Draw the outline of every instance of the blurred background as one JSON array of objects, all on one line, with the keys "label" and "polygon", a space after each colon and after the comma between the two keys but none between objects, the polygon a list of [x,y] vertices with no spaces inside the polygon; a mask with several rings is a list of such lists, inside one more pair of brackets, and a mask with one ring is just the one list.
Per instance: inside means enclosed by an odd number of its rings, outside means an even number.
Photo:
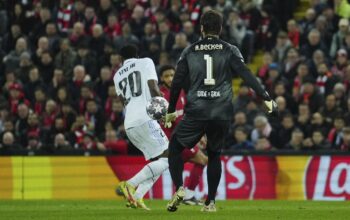
[{"label": "blurred background", "polygon": [[[142,167],[145,162],[141,154],[127,139],[123,125],[124,116],[123,105],[116,95],[113,82],[113,75],[121,65],[120,48],[127,43],[139,45],[141,57],[150,57],[156,65],[158,72],[163,65],[175,65],[183,49],[200,38],[199,20],[202,13],[213,8],[222,13],[224,20],[221,38],[237,46],[241,51],[247,64],[278,104],[281,114],[277,117],[270,117],[264,114],[261,100],[255,96],[254,92],[238,79],[233,81],[235,111],[223,154],[224,176],[218,196],[222,198],[260,198],[305,199],[350,198],[350,159],[348,155],[350,143],[350,67],[348,58],[350,54],[350,32],[349,28],[350,4],[347,0],[123,0],[0,0],[0,198],[114,198],[113,187],[120,179],[125,179]],[[168,174],[164,174],[155,192],[148,196],[154,198],[167,198],[171,193],[171,184]],[[205,195],[205,174],[197,192],[201,196]]]}]

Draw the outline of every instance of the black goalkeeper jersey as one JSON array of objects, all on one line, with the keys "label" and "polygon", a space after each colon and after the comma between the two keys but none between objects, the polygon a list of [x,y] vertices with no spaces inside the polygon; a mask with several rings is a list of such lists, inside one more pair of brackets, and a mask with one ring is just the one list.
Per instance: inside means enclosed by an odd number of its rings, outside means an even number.
[{"label": "black goalkeeper jersey", "polygon": [[232,100],[233,96],[232,87],[232,78],[239,75],[246,83],[256,91],[256,93],[266,99],[269,99],[268,95],[244,63],[243,58],[239,50],[234,46],[216,37],[208,36],[203,39],[196,42],[188,47],[183,51],[177,65],[176,72],[172,83],[169,106],[169,112],[174,112],[177,100],[181,89],[184,89],[187,95],[187,102],[185,108],[185,115],[197,120],[231,120],[233,113],[233,105]]}]

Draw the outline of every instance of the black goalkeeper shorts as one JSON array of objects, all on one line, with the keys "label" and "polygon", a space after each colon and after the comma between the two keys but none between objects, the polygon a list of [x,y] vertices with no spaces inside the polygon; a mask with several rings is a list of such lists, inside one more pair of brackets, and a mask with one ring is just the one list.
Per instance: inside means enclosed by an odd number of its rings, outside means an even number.
[{"label": "black goalkeeper shorts", "polygon": [[172,138],[176,138],[177,140],[183,147],[192,148],[198,143],[205,133],[207,137],[207,149],[216,152],[221,150],[224,145],[224,141],[229,129],[230,124],[230,120],[194,120],[189,118],[185,116],[179,123],[175,129]]}]

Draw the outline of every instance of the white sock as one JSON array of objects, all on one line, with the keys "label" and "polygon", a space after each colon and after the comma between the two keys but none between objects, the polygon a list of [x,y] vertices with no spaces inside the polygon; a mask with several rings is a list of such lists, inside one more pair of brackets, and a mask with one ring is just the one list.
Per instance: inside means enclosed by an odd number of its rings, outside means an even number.
[{"label": "white sock", "polygon": [[168,158],[160,158],[157,160],[153,161],[149,163],[140,171],[137,174],[127,181],[128,183],[134,187],[136,187],[143,182],[148,179],[156,177],[161,175],[169,166],[168,162]]},{"label": "white sock", "polygon": [[187,199],[192,199],[190,198],[194,197],[195,193],[194,191],[187,188],[185,190],[185,195],[184,199],[186,200]]},{"label": "white sock", "polygon": [[153,178],[148,179],[141,183],[139,185],[134,195],[135,199],[139,199],[143,198],[146,193],[150,190],[153,185],[157,180],[160,176],[159,174],[158,176],[157,176]]}]

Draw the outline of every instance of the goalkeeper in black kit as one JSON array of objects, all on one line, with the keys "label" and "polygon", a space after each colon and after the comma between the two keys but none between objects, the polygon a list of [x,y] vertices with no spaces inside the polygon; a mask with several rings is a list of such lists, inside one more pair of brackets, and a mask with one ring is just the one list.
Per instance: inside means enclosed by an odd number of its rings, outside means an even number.
[{"label": "goalkeeper in black kit", "polygon": [[177,64],[176,71],[171,88],[168,112],[165,118],[165,127],[171,127],[172,123],[176,118],[176,113],[175,108],[181,89],[184,89],[187,95],[187,103],[185,107],[185,115],[174,130],[169,146],[169,167],[172,179],[176,187],[176,191],[167,206],[167,211],[176,211],[185,195],[183,184],[182,174],[184,165],[181,155],[181,153],[185,147],[193,148],[199,141],[203,135],[207,135],[207,142],[208,166],[207,170],[208,190],[208,195],[202,211],[211,212],[216,212],[215,202],[215,198],[221,175],[221,168],[220,153],[224,143],[224,139],[229,128],[231,118],[233,114],[233,105],[232,78],[239,76],[255,91],[257,95],[263,98],[269,113],[277,111],[277,106],[244,63],[241,53],[236,47],[218,38],[222,28],[223,20],[221,14],[211,9],[203,14],[200,21],[201,29],[203,38],[188,47],[183,51]]}]

